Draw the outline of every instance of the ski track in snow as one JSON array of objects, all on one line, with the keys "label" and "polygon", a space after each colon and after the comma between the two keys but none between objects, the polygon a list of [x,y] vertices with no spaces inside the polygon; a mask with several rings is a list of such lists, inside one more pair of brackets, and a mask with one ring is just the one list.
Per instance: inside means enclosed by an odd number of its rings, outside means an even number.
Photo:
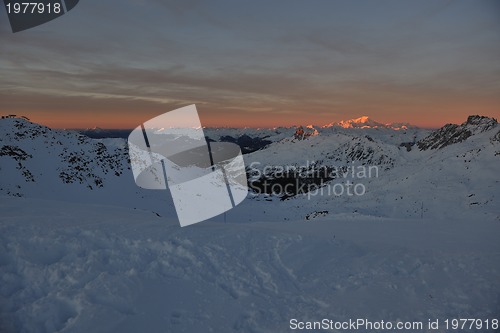
[{"label": "ski track in snow", "polygon": [[289,319],[307,320],[365,318],[372,320],[423,320],[438,318],[493,318],[500,313],[500,274],[499,270],[500,248],[497,237],[500,225],[497,221],[446,221],[371,219],[337,221],[327,218],[313,222],[204,223],[180,229],[176,221],[159,218],[149,212],[123,208],[35,199],[2,197],[0,227],[0,332],[289,332]]}]

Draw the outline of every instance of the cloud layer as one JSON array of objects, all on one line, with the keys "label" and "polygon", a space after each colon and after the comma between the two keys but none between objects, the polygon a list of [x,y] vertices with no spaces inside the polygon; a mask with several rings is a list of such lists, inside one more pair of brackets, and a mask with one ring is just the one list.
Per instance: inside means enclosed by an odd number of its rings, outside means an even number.
[{"label": "cloud layer", "polygon": [[42,26],[13,35],[7,25],[5,9],[0,14],[0,54],[0,112],[25,114],[35,120],[59,127],[131,127],[145,119],[183,105],[197,103],[208,124],[222,126],[270,126],[309,123],[321,124],[366,114],[381,121],[408,121],[424,126],[438,126],[446,122],[461,122],[467,114],[480,113],[498,117],[500,112],[500,4],[495,1],[376,1],[357,2],[341,1],[300,1],[290,0],[237,2],[233,1],[108,1],[86,0],[66,15]]}]

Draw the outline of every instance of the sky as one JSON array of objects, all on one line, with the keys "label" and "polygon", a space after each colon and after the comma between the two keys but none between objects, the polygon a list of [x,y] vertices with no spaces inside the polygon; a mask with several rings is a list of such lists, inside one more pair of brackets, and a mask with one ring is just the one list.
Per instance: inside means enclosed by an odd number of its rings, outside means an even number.
[{"label": "sky", "polygon": [[320,125],[365,115],[379,122],[407,122],[424,127],[438,127],[448,123],[460,123],[473,113],[500,118],[500,1],[437,0],[353,1],[318,0],[209,0],[81,0],[73,10],[51,22],[17,33],[11,33],[5,7],[0,8],[0,114],[25,115],[33,121],[57,128],[132,128],[153,117],[183,106],[196,104],[204,126],[269,127],[313,124]]}]

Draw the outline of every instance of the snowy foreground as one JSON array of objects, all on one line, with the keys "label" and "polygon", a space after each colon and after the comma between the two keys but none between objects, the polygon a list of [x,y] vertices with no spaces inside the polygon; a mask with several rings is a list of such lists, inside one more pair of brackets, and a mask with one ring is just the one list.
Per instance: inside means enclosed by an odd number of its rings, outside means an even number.
[{"label": "snowy foreground", "polygon": [[205,222],[181,229],[177,221],[136,209],[21,198],[2,197],[0,201],[0,332],[292,332],[289,320],[319,321],[325,318],[338,321],[361,318],[373,321],[423,321],[451,318],[498,318],[500,311],[500,243],[498,239],[500,225],[499,221],[403,220],[364,218],[337,220],[331,216],[311,221],[232,223]]}]

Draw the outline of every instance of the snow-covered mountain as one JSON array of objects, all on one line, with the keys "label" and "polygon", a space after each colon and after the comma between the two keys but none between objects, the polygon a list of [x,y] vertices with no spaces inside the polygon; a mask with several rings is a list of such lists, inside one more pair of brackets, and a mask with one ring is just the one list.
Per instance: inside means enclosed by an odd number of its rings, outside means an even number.
[{"label": "snow-covered mountain", "polygon": [[417,144],[420,150],[435,149],[441,149],[451,144],[460,143],[475,134],[479,134],[496,128],[498,124],[496,120],[492,118],[477,115],[475,116],[469,116],[466,122],[465,122],[460,125],[452,124],[448,124],[433,133],[424,139],[420,140]]},{"label": "snow-covered mountain", "polygon": [[[419,217],[427,214],[437,218],[468,214],[475,216],[482,215],[500,219],[499,199],[500,181],[497,170],[500,156],[499,129],[496,119],[472,115],[464,124],[454,126],[452,137],[461,136],[457,133],[467,133],[463,141],[455,140],[450,142],[450,124],[436,131],[427,131],[418,129],[398,131],[385,128],[353,129],[333,128],[331,133],[324,132],[307,140],[285,139],[271,144],[268,148],[246,155],[247,166],[251,167],[248,177],[256,182],[256,191],[271,194],[273,186],[279,190],[292,183],[297,185],[287,187],[291,191],[294,204],[301,209],[290,208],[291,214],[304,214],[304,210],[309,209],[310,213],[327,211],[331,214],[356,214],[397,217]],[[349,182],[362,185],[366,192],[358,196],[334,195],[326,192],[336,185]],[[347,171],[365,170],[371,166],[377,166],[378,175],[369,177],[360,177]],[[277,196],[290,199],[290,193],[278,191]],[[343,172],[326,173],[317,170],[340,170]],[[321,193],[310,198],[309,191]],[[295,195],[298,188],[302,190],[302,195]],[[429,146],[443,149],[425,149]],[[449,142],[445,147],[441,142]],[[320,185],[318,192],[313,190]]]},{"label": "snow-covered mountain", "polygon": [[[359,213],[372,216],[399,217],[415,217],[426,213],[435,216],[482,212],[489,216],[497,216],[499,180],[497,174],[499,154],[498,125],[494,118],[471,116],[463,125],[447,125],[436,131],[414,128],[400,130],[384,127],[352,129],[334,126],[326,128],[304,127],[302,131],[314,135],[297,135],[298,128],[260,129],[210,129],[205,132],[211,140],[235,142],[248,145],[245,160],[252,190],[249,202],[238,209],[252,211],[255,205],[276,204],[275,199],[289,199],[277,205],[291,206],[276,213],[282,220],[294,216],[305,216],[315,211],[328,211],[332,214],[348,214]],[[38,197],[91,202],[105,202],[155,211],[162,215],[175,216],[168,191],[149,191],[140,189],[135,185],[129,166],[126,141],[122,139],[91,139],[76,132],[55,130],[17,118],[0,120],[0,170],[2,174],[0,192],[10,196]],[[309,194],[319,187],[324,190],[353,180],[363,185],[366,192],[359,196],[335,195],[322,195],[311,198]],[[377,175],[360,179],[353,171],[376,167]],[[251,220],[264,218],[250,215],[245,218]]]},{"label": "snow-covered mountain", "polygon": [[[270,142],[244,156],[254,191],[264,188],[264,182],[281,185],[296,184],[295,193],[251,193],[243,203],[227,213],[227,218],[217,217],[197,225],[180,229],[168,191],[143,191],[135,185],[129,166],[125,139],[92,139],[72,131],[54,130],[19,118],[0,119],[0,332],[176,332],[285,332],[294,330],[293,320],[307,326],[326,319],[339,324],[358,318],[374,323],[390,322],[393,328],[379,331],[394,333],[397,323],[424,324],[413,331],[424,331],[429,320],[440,320],[439,331],[445,331],[444,320],[452,318],[482,318],[482,326],[498,318],[500,271],[498,267],[499,190],[500,129],[495,119],[472,116],[462,125],[448,125],[436,131],[418,129],[394,130],[390,128],[302,128],[304,135],[297,135],[298,128],[263,130],[211,129],[211,139],[253,143],[256,138]],[[376,167],[374,175],[363,177],[360,171]],[[296,189],[303,185],[316,185],[301,193]],[[338,189],[348,189],[355,194],[337,193]],[[356,330],[370,331],[365,325]]]},{"label": "snow-covered mountain", "polygon": [[367,116],[363,116],[358,118],[348,120],[344,120],[339,122],[335,122],[322,126],[327,128],[330,127],[355,128],[388,128],[396,130],[404,130],[416,127],[408,123],[392,123],[384,124],[373,120]]},{"label": "snow-covered mountain", "polygon": [[77,202],[103,203],[122,206],[128,206],[155,211],[163,215],[170,210],[154,191],[145,191],[136,186],[131,172],[126,141],[120,138],[104,139],[92,139],[74,131],[56,130],[18,118],[0,119],[0,172],[2,176],[0,182],[0,193],[11,196],[45,198]]},{"label": "snow-covered mountain", "polygon": [[[366,116],[360,118],[331,123],[323,126],[308,125],[304,126],[301,125],[289,127],[263,128],[213,128],[209,127],[203,128],[208,141],[225,141],[239,144],[244,154],[264,148],[271,143],[293,136],[298,139],[302,139],[318,135],[323,132],[329,133],[332,130],[338,131],[342,129],[386,129],[406,131],[407,130],[418,130],[418,128],[408,123],[395,123],[383,124],[375,121]],[[91,138],[121,138],[126,139],[132,130],[104,130],[96,127],[91,129],[76,130],[80,133]],[[391,135],[395,134],[391,130]]]}]

